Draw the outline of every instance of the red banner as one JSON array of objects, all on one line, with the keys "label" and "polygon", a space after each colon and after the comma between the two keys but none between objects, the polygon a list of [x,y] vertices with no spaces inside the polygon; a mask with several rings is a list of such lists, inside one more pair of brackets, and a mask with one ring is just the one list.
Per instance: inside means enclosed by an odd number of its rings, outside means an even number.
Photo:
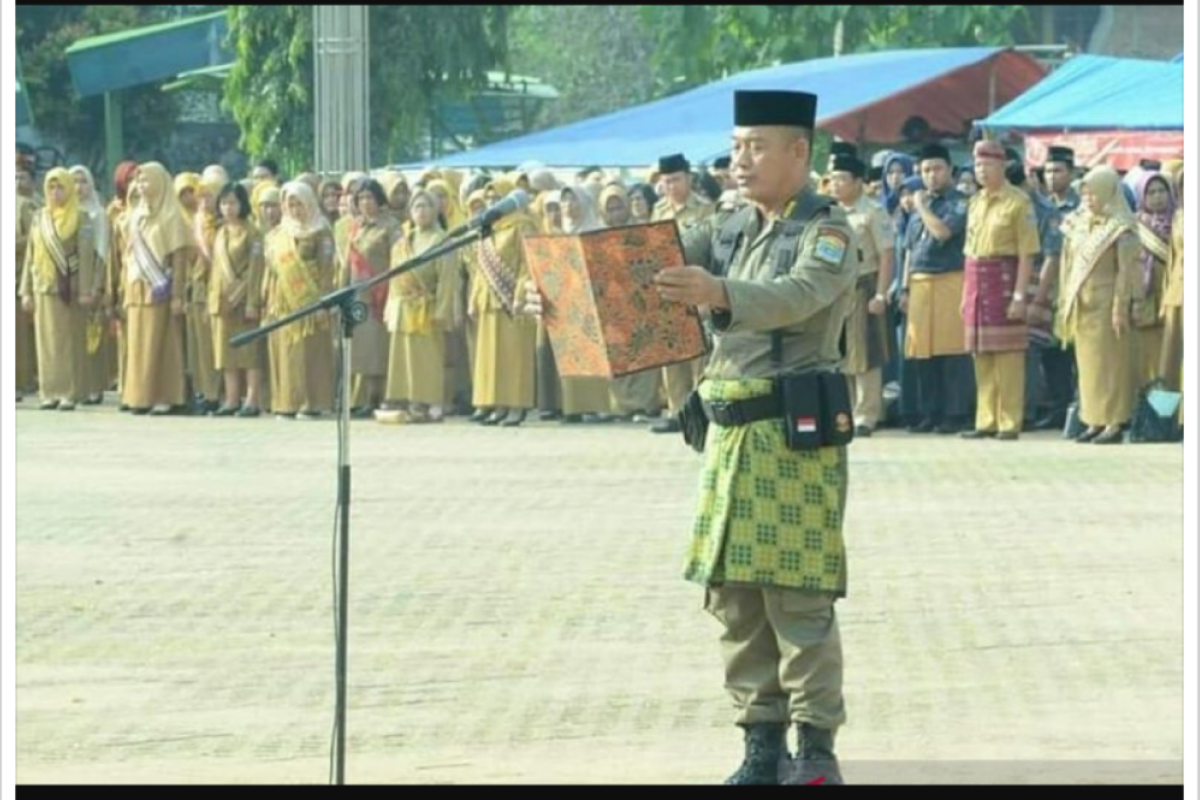
[{"label": "red banner", "polygon": [[1130,131],[1113,130],[1069,133],[1030,133],[1025,135],[1025,160],[1028,167],[1044,165],[1049,146],[1056,145],[1071,147],[1075,152],[1076,165],[1084,167],[1106,164],[1120,171],[1128,171],[1144,159],[1165,161],[1182,157],[1184,142],[1183,131]]}]

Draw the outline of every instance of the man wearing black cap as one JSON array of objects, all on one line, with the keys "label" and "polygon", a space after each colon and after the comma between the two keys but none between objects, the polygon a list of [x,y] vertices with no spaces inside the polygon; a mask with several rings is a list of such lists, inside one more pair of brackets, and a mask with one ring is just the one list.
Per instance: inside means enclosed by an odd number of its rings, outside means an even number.
[{"label": "man wearing black cap", "polygon": [[856,436],[867,437],[871,435],[882,414],[883,408],[882,368],[891,352],[886,299],[893,277],[894,238],[890,221],[881,206],[865,197],[864,184],[867,166],[842,143],[834,143],[844,147],[831,158],[830,167],[832,191],[846,215],[855,234],[856,257],[859,267],[854,303],[846,324],[844,370],[850,383]]},{"label": "man wearing black cap", "polygon": [[[675,220],[681,233],[710,217],[714,210],[713,204],[705,202],[693,191],[693,184],[689,161],[681,153],[659,158],[658,171],[665,186],[666,195],[654,206],[651,221]],[[663,384],[667,396],[669,413],[663,420],[652,425],[651,431],[655,433],[678,433],[680,429],[677,416],[688,396],[699,380],[704,364],[704,358],[698,358],[691,361],[664,367],[662,372]]]},{"label": "man wearing black cap", "polygon": [[[777,394],[783,375],[821,376],[822,386],[845,383],[838,373],[841,336],[858,276],[853,233],[843,212],[808,186],[817,97],[801,92],[744,91],[735,93],[733,175],[749,204],[718,227],[710,220],[684,233],[689,267],[661,271],[656,282],[664,298],[702,308],[716,341],[699,391],[709,420],[700,500],[685,577],[706,587],[706,608],[725,627],[721,638],[727,686],[738,710],[737,721],[745,730],[745,758],[729,783],[841,783],[833,746],[835,730],[845,722],[841,648],[833,602],[846,593],[846,560],[842,532],[848,478],[845,445],[793,451],[785,439],[783,417],[803,431],[816,424],[804,415],[792,420]],[[798,752],[787,765],[786,729],[791,722],[798,728]],[[837,427],[849,434],[851,422],[846,412],[837,414]]]},{"label": "man wearing black cap", "polygon": [[[842,684],[843,658],[833,602],[846,595],[847,569],[842,530],[848,484],[845,435],[852,433],[839,345],[857,279],[857,257],[849,256],[854,235],[842,210],[808,186],[817,97],[799,91],[736,91],[732,172],[748,204],[719,226],[710,218],[682,234],[688,266],[660,271],[654,281],[662,298],[699,308],[715,339],[700,391],[708,426],[700,498],[684,577],[706,587],[706,609],[725,627],[721,640],[728,689],[745,732],[745,760],[727,784],[842,783],[833,747],[835,730],[846,721]],[[815,383],[811,412],[796,416],[782,396],[788,387]],[[541,313],[541,298],[534,284],[526,284],[527,312]],[[789,761],[786,738],[789,722],[798,728],[798,752]],[[841,389],[841,402],[821,399]]]},{"label": "man wearing black cap", "polygon": [[1029,196],[1035,212],[1041,250],[1032,261],[1029,288],[1031,298],[1028,308],[1029,349],[1026,361],[1025,396],[1025,427],[1037,429],[1064,428],[1068,408],[1074,394],[1073,361],[1066,364],[1063,372],[1061,342],[1053,335],[1054,303],[1049,289],[1058,273],[1062,249],[1061,216],[1054,203],[1031,186],[1020,156],[1011,149],[1008,153],[1007,174],[1009,183]]},{"label": "man wearing black cap", "polygon": [[1063,217],[1077,209],[1080,204],[1080,196],[1072,187],[1072,181],[1074,177],[1075,155],[1071,148],[1063,146],[1051,146],[1044,167],[1044,174],[1050,199]]},{"label": "man wearing black cap", "polygon": [[906,316],[905,347],[905,371],[911,370],[917,395],[915,406],[921,419],[909,431],[919,433],[957,434],[967,425],[975,392],[973,367],[964,347],[962,308],[963,266],[968,200],[953,184],[950,152],[942,145],[932,144],[923,148],[917,158],[924,189],[913,194],[914,213],[907,228],[905,246],[907,258],[902,281],[901,304]]},{"label": "man wearing black cap", "polygon": [[[1051,247],[1043,247],[1044,260],[1035,271],[1036,292],[1030,308],[1031,335],[1041,337],[1040,366],[1044,384],[1043,398],[1046,409],[1041,418],[1034,421],[1033,427],[1039,430],[1063,429],[1068,408],[1076,393],[1075,361],[1073,346],[1064,348],[1051,332],[1060,266],[1061,236],[1056,228],[1050,232]],[[1072,185],[1074,170],[1074,150],[1064,146],[1050,146],[1044,170],[1048,194],[1045,199],[1057,210],[1057,224],[1080,206],[1081,198]]]},{"label": "man wearing black cap", "polygon": [[736,190],[737,186],[730,173],[731,159],[729,156],[720,156],[715,159],[710,166],[708,171],[720,183],[722,191],[732,190]]}]

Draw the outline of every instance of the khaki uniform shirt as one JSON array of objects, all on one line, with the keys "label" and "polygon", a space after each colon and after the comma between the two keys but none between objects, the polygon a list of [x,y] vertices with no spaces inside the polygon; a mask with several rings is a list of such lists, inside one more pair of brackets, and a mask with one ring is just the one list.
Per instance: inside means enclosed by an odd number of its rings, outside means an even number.
[{"label": "khaki uniform shirt", "polygon": [[[786,225],[796,224],[786,219],[766,220],[758,210],[746,212],[740,244],[727,267],[724,279],[730,308],[709,315],[715,341],[705,376],[722,381],[767,378],[783,373],[836,369],[841,361],[839,343],[857,278],[857,264],[849,249],[854,246],[852,230],[844,212],[806,186],[791,202],[801,208],[800,219],[805,219],[804,208],[823,207],[804,227],[792,268],[778,279],[770,248]],[[682,236],[687,263],[711,268],[714,250],[719,240],[719,229],[710,219],[686,231]],[[772,330],[783,332],[781,369],[771,362]]]},{"label": "khaki uniform shirt", "polygon": [[1036,213],[1028,194],[1006,183],[1001,189],[994,191],[982,190],[972,197],[969,204],[965,256],[978,258],[1019,257],[1035,257],[1041,250]]},{"label": "khaki uniform shirt", "polygon": [[671,203],[669,199],[660,200],[655,206],[652,212],[652,221],[675,220],[678,224],[681,234],[686,230],[711,217],[714,211],[714,206],[703,201],[693,193],[682,208],[676,209]]},{"label": "khaki uniform shirt", "polygon": [[859,266],[859,275],[863,276],[877,273],[880,267],[880,260],[884,250],[894,250],[894,239],[891,222],[883,208],[864,194],[850,207],[842,206],[842,210],[846,213],[849,223],[855,235],[856,255]]}]

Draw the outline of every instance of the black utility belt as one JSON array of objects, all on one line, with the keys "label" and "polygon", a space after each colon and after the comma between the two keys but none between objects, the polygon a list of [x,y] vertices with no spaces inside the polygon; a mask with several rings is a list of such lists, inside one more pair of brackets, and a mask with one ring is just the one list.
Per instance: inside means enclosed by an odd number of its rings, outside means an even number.
[{"label": "black utility belt", "polygon": [[684,411],[685,440],[696,449],[702,451],[708,422],[725,427],[746,425],[765,420],[778,420],[782,424],[788,449],[800,451],[850,444],[854,435],[853,413],[847,380],[843,374],[836,372],[815,372],[781,376],[773,380],[774,389],[771,394],[746,400],[709,402],[701,399],[698,392],[693,392]]}]

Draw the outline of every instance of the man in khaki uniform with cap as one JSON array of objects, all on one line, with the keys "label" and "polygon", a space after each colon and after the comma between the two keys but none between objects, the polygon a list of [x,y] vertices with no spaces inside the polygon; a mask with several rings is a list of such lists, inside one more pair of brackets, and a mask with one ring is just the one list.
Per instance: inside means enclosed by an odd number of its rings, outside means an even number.
[{"label": "man in khaki uniform with cap", "polygon": [[[857,262],[848,255],[853,235],[843,211],[807,184],[817,97],[799,91],[736,91],[732,173],[749,204],[718,226],[712,219],[686,231],[682,243],[690,266],[663,270],[655,278],[661,297],[697,307],[712,331],[715,343],[699,391],[709,420],[699,501],[684,577],[706,587],[706,608],[720,623],[726,687],[737,709],[736,723],[744,729],[745,756],[727,784],[841,784],[833,736],[845,720],[842,650],[833,603],[846,594],[847,570],[842,530],[848,484],[846,446],[789,449],[785,437],[785,411],[776,393],[781,375],[813,376],[844,388],[839,343],[857,279]],[[542,312],[537,287],[527,283],[528,312]],[[798,749],[790,759],[785,736],[791,723],[797,727]],[[851,429],[847,413],[839,425]]]},{"label": "man in khaki uniform with cap", "polygon": [[[675,220],[682,236],[689,229],[712,216],[715,206],[702,200],[693,190],[689,162],[681,153],[659,158],[658,172],[665,187],[666,194],[655,206],[652,212],[652,221]],[[704,357],[664,367],[662,372],[663,384],[668,400],[668,416],[651,427],[651,431],[657,433],[675,433],[680,431],[677,415],[698,381],[704,365]]]},{"label": "man in khaki uniform with cap", "polygon": [[848,378],[854,403],[854,419],[857,436],[870,436],[883,413],[883,391],[882,370],[890,351],[886,296],[892,281],[894,244],[890,221],[881,206],[865,196],[866,165],[854,155],[842,151],[834,155],[830,163],[830,174],[833,194],[846,214],[855,235],[856,259],[859,269],[854,301],[846,327],[844,370]]},{"label": "man in khaki uniform with cap", "polygon": [[1040,251],[1036,214],[1028,195],[1011,185],[1006,178],[1006,151],[997,141],[980,141],[974,149],[976,177],[982,187],[969,203],[965,250],[963,309],[966,349],[975,356],[977,391],[976,429],[963,433],[965,439],[994,438],[1011,441],[1018,440],[1024,417],[1025,358],[1028,345],[1026,297],[1033,259]]}]

